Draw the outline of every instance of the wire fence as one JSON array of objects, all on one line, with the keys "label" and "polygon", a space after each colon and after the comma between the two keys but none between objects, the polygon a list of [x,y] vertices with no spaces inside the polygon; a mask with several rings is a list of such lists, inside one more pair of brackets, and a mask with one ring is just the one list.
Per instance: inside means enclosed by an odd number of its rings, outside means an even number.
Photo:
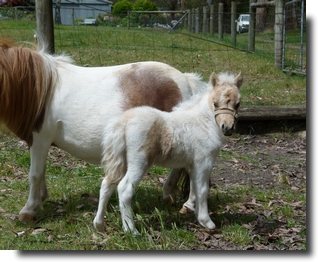
[{"label": "wire fence", "polygon": [[302,0],[295,0],[286,3],[284,11],[284,33],[283,56],[283,61],[282,65],[283,71],[288,72],[292,72],[302,74],[306,74],[306,1]]},{"label": "wire fence", "polygon": [[[209,43],[214,46],[219,45],[229,52],[233,50],[244,52],[251,52],[248,30],[241,31],[237,20],[242,13],[230,12],[224,12],[218,7],[206,7],[177,12],[162,11],[158,12],[130,12],[115,16],[110,13],[98,11],[83,5],[80,13],[76,12],[71,8],[62,10],[61,24],[55,24],[55,43],[57,52],[71,52],[81,64],[92,64],[80,55],[91,46],[99,50],[91,51],[100,65],[104,65],[111,51],[113,63],[124,63],[139,59],[156,60],[156,54],[163,52],[172,56],[177,52],[175,47],[178,46],[185,53],[201,48],[209,53],[214,47],[208,47]],[[306,17],[305,10],[306,0],[295,0],[287,3],[284,8],[284,35],[282,70],[298,73],[306,74]],[[35,20],[36,16],[34,8],[17,7],[15,8],[0,8],[0,35],[13,37],[20,41],[35,41],[34,36],[36,28]],[[275,52],[275,7],[256,8],[255,43],[252,53],[266,58],[274,62]],[[84,28],[83,23],[86,18],[91,18],[96,20],[95,28]],[[169,44],[161,43],[159,35],[170,34]],[[204,42],[201,47],[191,46],[191,39],[198,39]],[[19,29],[10,25],[10,21],[18,21],[22,24]],[[142,49],[148,53],[148,57],[140,57],[137,49]],[[193,67],[195,63],[194,53],[189,55]],[[76,52],[69,50],[74,44],[77,48]],[[189,42],[181,43],[178,38]],[[95,40],[87,34],[95,35]],[[80,14],[86,14],[87,17],[80,17]],[[243,13],[249,15],[249,9]],[[183,34],[183,38],[175,36]],[[68,21],[66,25],[62,21]],[[116,53],[117,58],[113,57]],[[105,51],[108,56],[104,55]]]}]

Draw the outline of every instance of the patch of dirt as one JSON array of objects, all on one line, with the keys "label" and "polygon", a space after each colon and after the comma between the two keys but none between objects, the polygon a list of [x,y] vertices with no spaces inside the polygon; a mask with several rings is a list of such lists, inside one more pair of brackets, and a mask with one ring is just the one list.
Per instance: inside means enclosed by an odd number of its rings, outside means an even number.
[{"label": "patch of dirt", "polygon": [[240,138],[229,138],[222,150],[234,156],[229,159],[222,160],[222,155],[217,159],[213,174],[213,180],[217,180],[218,184],[222,183],[226,184],[230,182],[231,184],[250,185],[265,188],[270,188],[274,186],[280,186],[285,178],[287,184],[294,188],[299,188],[299,185],[303,185],[306,180],[306,139],[300,135],[275,136],[275,135],[247,135]]}]

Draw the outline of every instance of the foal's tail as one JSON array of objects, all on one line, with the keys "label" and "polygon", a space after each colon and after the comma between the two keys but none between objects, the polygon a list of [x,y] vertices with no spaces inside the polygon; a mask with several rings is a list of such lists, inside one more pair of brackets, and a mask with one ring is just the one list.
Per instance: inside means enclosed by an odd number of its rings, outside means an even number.
[{"label": "foal's tail", "polygon": [[126,152],[125,126],[125,121],[113,121],[106,127],[104,135],[103,148],[103,153],[102,164],[104,167],[104,171],[107,181],[111,184],[118,184],[125,175],[127,169]]},{"label": "foal's tail", "polygon": [[187,81],[189,85],[193,95],[204,92],[207,88],[207,83],[205,83],[202,79],[201,75],[200,75],[196,73],[184,73],[184,75],[187,79]]}]

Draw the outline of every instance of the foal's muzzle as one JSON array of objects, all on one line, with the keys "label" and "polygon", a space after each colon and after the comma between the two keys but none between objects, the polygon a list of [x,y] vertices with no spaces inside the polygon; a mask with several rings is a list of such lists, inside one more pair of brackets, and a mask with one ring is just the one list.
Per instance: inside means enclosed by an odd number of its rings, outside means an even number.
[{"label": "foal's muzzle", "polygon": [[224,108],[216,110],[215,109],[215,114],[214,112],[215,118],[219,115],[224,114],[228,114],[232,116],[233,117],[233,121],[231,124],[227,124],[223,123],[222,124],[220,127],[222,131],[222,133],[226,136],[231,136],[236,127],[237,119],[238,121],[238,116],[236,112],[236,111],[233,110],[228,108]]}]

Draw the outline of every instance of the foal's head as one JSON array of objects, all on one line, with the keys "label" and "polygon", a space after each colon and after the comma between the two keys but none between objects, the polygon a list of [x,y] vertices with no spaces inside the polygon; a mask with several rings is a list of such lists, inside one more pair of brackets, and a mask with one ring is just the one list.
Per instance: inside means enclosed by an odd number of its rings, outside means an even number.
[{"label": "foal's head", "polygon": [[236,77],[232,75],[225,74],[217,75],[213,72],[210,77],[210,81],[213,87],[213,91],[210,98],[210,106],[214,109],[215,117],[217,123],[220,128],[225,136],[231,136],[236,127],[237,119],[237,111],[239,107],[240,103],[240,95],[239,90],[243,82],[243,79],[240,72]]}]

